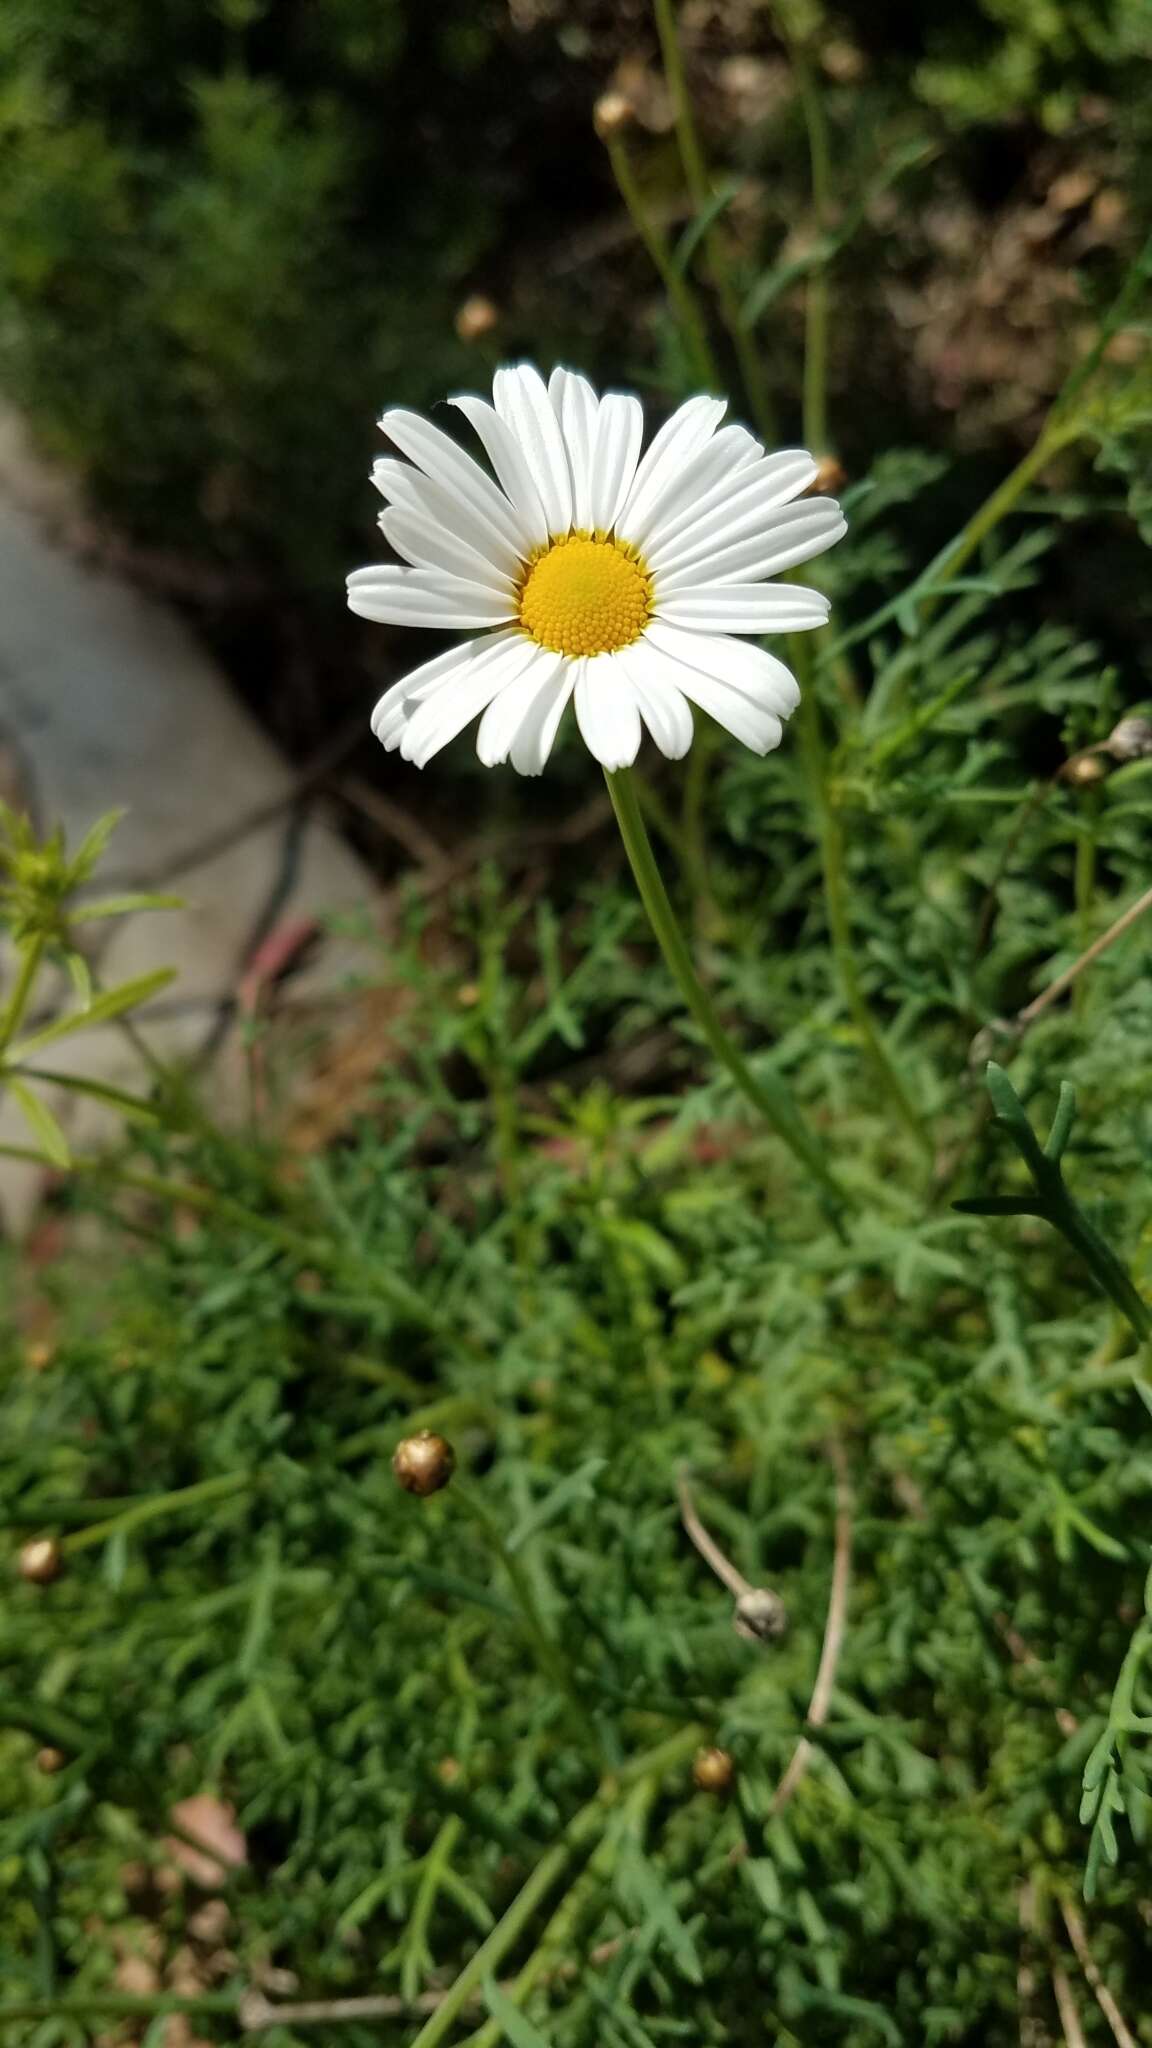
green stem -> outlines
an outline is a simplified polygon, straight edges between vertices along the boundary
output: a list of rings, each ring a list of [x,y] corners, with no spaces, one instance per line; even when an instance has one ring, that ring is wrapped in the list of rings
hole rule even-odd
[[[1057,451],[1076,438],[1074,430],[1052,427],[1051,418],[1038,440],[954,538],[942,548],[912,584],[887,601],[862,622],[836,638],[822,658],[828,661],[846,652],[850,647],[870,638],[906,608],[915,603],[921,592],[932,592],[920,599],[921,619],[927,619],[943,594],[932,587],[955,576],[994,528],[1009,513],[1025,490]]]
[[[912,1101],[886,1049],[863,990],[857,970],[847,900],[844,839],[841,822],[829,785],[828,760],[820,724],[820,714],[810,676],[803,673],[809,665],[805,643],[793,642],[803,683],[799,730],[817,822],[823,872],[825,904],[834,962],[843,997],[874,1073],[900,1119],[922,1149],[931,1155],[934,1149],[928,1126]]]
[[[701,1740],[701,1729],[693,1725],[624,1767],[619,1773],[603,1782],[595,1798],[577,1813],[553,1848],[542,1859],[494,1929],[477,1950],[409,2048],[435,2048],[451,2030],[474,1991],[496,1972],[537,1910],[579,1852],[602,1831],[609,1811],[629,1786],[648,1776],[659,1777],[687,1760]]]
[[[1088,800],[1076,839],[1074,873],[1074,893],[1078,952],[1088,951],[1092,938],[1092,913],[1095,891],[1097,864],[1097,831],[1099,816],[1098,792],[1089,792]],[[1089,991],[1089,977],[1081,976],[1073,986],[1072,1004],[1074,1017],[1081,1019]]]
[[[663,283],[681,330],[683,340],[695,374],[710,391],[717,392],[722,389],[722,380],[708,336],[702,312],[689,282],[673,260],[663,235],[652,219],[623,141],[611,138],[606,143],[610,164],[620,193],[637,234]]]
[[[803,391],[804,440],[807,447],[819,455],[828,450],[827,390],[828,336],[830,303],[830,266],[823,263],[809,275],[806,286],[805,309],[806,328]],[[813,207],[818,234],[827,229],[831,189],[831,161],[827,126],[820,89],[806,50],[798,46],[792,50],[792,63],[808,139]]]
[[[608,1882],[618,1854],[618,1841],[611,1837],[601,1838],[583,1871],[566,1892],[547,1923],[537,1945],[506,1992],[509,2002],[520,2010],[541,1980],[552,1973],[575,1974],[575,1965],[565,1966],[565,1954],[570,1946],[588,1892],[598,1883]],[[652,1775],[634,1786],[623,1819],[638,1834],[642,1834],[644,1819],[658,1788],[658,1780]],[[460,2044],[460,2048],[498,2048],[505,2037],[498,2021],[489,2020]]]
[[[94,1740],[93,1730],[50,1704],[34,1699],[23,1699],[6,1691],[0,1694],[0,1727],[19,1729],[44,1743],[74,1754],[82,1753]]]
[[[732,281],[722,230],[712,227],[704,238],[708,271],[716,294],[723,322],[731,340],[752,414],[764,438],[772,441],[775,433],[774,414],[758,346],[744,319],[741,303]],[[711,183],[695,123],[678,34],[674,0],[652,0],[663,65],[673,107],[679,153],[689,195],[698,214],[704,212],[712,200]]]
[[[0,1055],[5,1051],[21,1022],[30,992],[45,951],[46,941],[42,934],[35,934],[26,942],[21,951],[16,977],[11,993],[0,1017]]]
[[[753,1074],[724,1028],[711,998],[697,976],[688,946],[664,886],[645,827],[630,769],[605,772],[608,788],[623,841],[648,919],[686,1006],[713,1053],[746,1098],[815,1177],[824,1191],[839,1206],[846,1199],[784,1084],[774,1074],[760,1078]]]
[[[463,1506],[480,1528],[491,1551],[507,1574],[528,1636],[536,1649],[542,1669],[574,1707],[582,1727],[588,1722],[587,1708],[579,1693],[571,1670],[562,1652],[543,1619],[530,1578],[519,1558],[509,1549],[495,1520],[480,1497],[457,1482],[452,1489],[453,1499]]]
[[[163,1993],[152,1996],[112,1992],[92,1991],[53,1998],[0,2003],[0,2027],[14,2020],[36,2021],[60,2018],[85,2018],[103,2015],[128,2019],[180,2014],[236,2018],[238,2009],[237,1997],[226,1994],[204,1994],[193,1996]]]
[[[1048,1219],[1080,1254],[1093,1273],[1102,1290],[1122,1313],[1140,1341],[1145,1344],[1152,1340],[1152,1313],[1136,1289],[1125,1267],[1068,1194],[1060,1180],[1059,1195],[1048,1212]]]
[[[61,1540],[61,1548],[66,1554],[102,1543],[111,1535],[128,1532],[150,1521],[238,1492],[254,1482],[251,1473],[233,1473],[218,1476],[163,1494],[148,1497],[127,1507],[123,1512],[75,1531]]]

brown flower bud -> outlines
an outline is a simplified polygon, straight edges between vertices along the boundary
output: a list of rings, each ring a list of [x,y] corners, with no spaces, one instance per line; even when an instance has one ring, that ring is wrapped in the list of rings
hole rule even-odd
[[[1108,752],[1117,760],[1125,762],[1152,757],[1152,720],[1139,716],[1126,716],[1119,721],[1105,743]]]
[[[494,330],[498,326],[500,315],[497,306],[491,299],[483,295],[474,295],[466,299],[459,308],[455,317],[455,326],[457,334],[462,341],[469,343],[479,340]]]
[[[455,1451],[445,1438],[428,1430],[424,1430],[401,1441],[394,1454],[392,1464],[394,1474],[399,1484],[407,1491],[421,1497],[426,1497],[444,1488],[450,1481],[455,1468]]]
[[[59,1576],[63,1561],[60,1546],[54,1538],[43,1537],[32,1539],[24,1544],[19,1552],[18,1569],[20,1576],[29,1583],[43,1585],[50,1583]]]
[[[1086,751],[1072,757],[1065,763],[1061,771],[1063,778],[1079,787],[1090,786],[1103,779],[1107,772],[1105,764],[1101,761],[1097,753]]]
[[[697,1788],[701,1791],[717,1795],[723,1794],[730,1789],[735,1775],[735,1767],[731,1754],[716,1746],[699,1751],[693,1763],[693,1777]]]
[[[783,1602],[777,1594],[768,1588],[754,1588],[740,1595],[736,1602],[733,1619],[733,1625],[737,1634],[747,1641],[767,1643],[779,1640],[787,1630],[787,1613]]]
[[[848,474],[842,463],[834,455],[827,454],[817,457],[817,473],[809,489],[817,494],[834,493],[842,488],[848,479]]]
[[[593,112],[593,120],[596,133],[603,142],[612,142],[622,135],[635,123],[636,111],[633,102],[625,93],[617,90],[609,90],[596,101]]]
[[[64,1752],[57,1748],[47,1745],[40,1748],[35,1759],[37,1769],[43,1774],[50,1775],[57,1773],[66,1766],[68,1759]]]

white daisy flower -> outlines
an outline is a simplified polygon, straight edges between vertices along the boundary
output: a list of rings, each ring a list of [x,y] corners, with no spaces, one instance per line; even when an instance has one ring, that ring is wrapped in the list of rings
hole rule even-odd
[[[380,427],[407,460],[379,459],[373,477],[386,502],[380,528],[404,564],[363,567],[348,578],[350,608],[381,623],[483,630],[398,681],[378,703],[371,722],[378,739],[421,768],[479,715],[477,752],[487,766],[510,760],[522,775],[542,773],[570,698],[588,750],[610,771],[633,763],[644,726],[667,758],[681,758],[691,745],[695,704],[758,754],[777,746],[800,692],[781,660],[736,635],[793,632],[825,624],[829,603],[816,590],[764,581],[825,551],[847,530],[838,503],[830,497],[799,498],[816,477],[816,462],[802,449],[768,454],[745,428],[722,424],[725,402],[701,395],[681,404],[642,456],[643,408],[633,395],[597,394],[585,377],[558,367],[546,383],[525,363],[496,371],[492,403],[467,395],[453,400],[480,438],[496,480],[436,426],[406,409],[385,412]]]

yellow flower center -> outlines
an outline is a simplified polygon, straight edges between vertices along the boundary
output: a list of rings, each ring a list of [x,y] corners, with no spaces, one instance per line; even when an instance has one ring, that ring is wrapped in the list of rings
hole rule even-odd
[[[635,550],[601,533],[574,532],[553,540],[530,560],[519,594],[519,619],[524,630],[542,647],[569,656],[590,656],[614,651],[639,639],[651,615],[651,579]]]

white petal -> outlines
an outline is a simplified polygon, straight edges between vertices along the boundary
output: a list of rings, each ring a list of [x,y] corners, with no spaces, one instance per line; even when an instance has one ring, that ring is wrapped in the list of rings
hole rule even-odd
[[[644,638],[618,651],[615,658],[634,690],[643,720],[658,748],[668,759],[680,759],[689,751],[693,737],[693,721],[690,707],[681,692],[669,678],[669,663]]]
[[[671,657],[719,677],[780,719],[789,717],[800,702],[800,689],[792,673],[780,659],[750,642],[725,636],[692,632],[652,622],[641,645],[649,645],[657,658]]]
[[[601,398],[591,459],[590,524],[594,529],[611,530],[634,482],[643,434],[643,410],[638,399],[624,394],[610,393]]]
[[[456,536],[445,530],[424,513],[409,509],[392,508],[380,516],[380,528],[392,547],[410,562],[425,567],[441,570],[509,597],[515,596],[512,580]]]
[[[477,735],[477,753],[483,765],[491,767],[505,762],[527,726],[534,731],[539,727],[541,711],[550,716],[556,702],[555,684],[563,680],[564,657],[538,648],[534,659],[516,679],[504,686],[485,711]],[[571,686],[570,682],[563,699],[564,703]]]
[[[514,434],[526,458],[553,534],[565,533],[572,525],[572,481],[564,440],[544,382],[531,364],[523,364],[498,370],[493,379],[493,401],[497,413]]]
[[[657,602],[657,619],[704,633],[776,633],[812,629],[826,624],[829,613],[828,600],[820,593],[794,584],[701,584]]]
[[[627,515],[627,531],[621,536],[639,545],[659,550],[666,531],[675,531],[680,525],[695,518],[700,502],[715,490],[724,501],[735,487],[735,480],[747,476],[751,465],[764,459],[761,447],[745,429],[737,426],[722,427],[689,461],[671,475],[663,488],[638,515],[630,510]]]
[[[349,609],[358,615],[377,622],[445,629],[505,623],[515,616],[515,597],[435,570],[381,565],[354,571],[347,579]]]
[[[641,725],[636,694],[611,654],[582,660],[579,664],[575,690],[575,709],[580,730],[591,753],[606,769],[613,770],[629,765],[635,760],[641,740]]]
[[[694,661],[681,660],[665,647],[660,650],[665,661],[668,681],[753,751],[762,755],[779,745],[782,735],[780,718],[762,703],[754,701],[709,660],[706,651],[709,644],[701,635],[699,650],[693,649]],[[684,634],[678,636],[679,641],[691,644],[698,636]]]
[[[558,673],[537,697],[512,746],[511,759],[513,767],[522,775],[532,777],[541,774],[551,752],[561,720],[574,687],[575,671],[573,663],[565,659]]]
[[[482,441],[494,469],[533,544],[538,545],[546,541],[551,530],[549,518],[524,449],[515,433],[486,400],[463,394],[448,401],[464,414]]]
[[[382,416],[379,425],[396,446],[435,482],[460,498],[523,555],[535,542],[504,494],[478,464],[442,431],[418,415],[403,409],[393,409]]]
[[[640,530],[649,510],[686,465],[713,436],[727,408],[724,401],[702,396],[685,401],[660,429],[638,467],[633,486],[618,516],[619,529],[627,537]]]
[[[536,659],[540,650],[524,634],[501,636],[500,643],[474,643],[470,659],[456,675],[425,697],[413,712],[405,728],[401,743],[401,755],[421,768],[491,702],[494,697]]]
[[[787,504],[810,485],[817,472],[813,458],[804,450],[784,450],[710,479],[699,471],[686,482],[695,486],[662,506],[659,522],[653,526],[648,553],[650,565],[671,568],[710,545],[719,547],[742,538],[775,509]]]
[[[549,379],[548,391],[565,442],[572,480],[572,520],[576,528],[589,529],[596,524],[592,510],[592,461],[600,404],[594,389],[588,380],[577,373],[558,366]]]
[[[709,547],[701,542],[688,558],[678,556],[656,573],[656,590],[669,595],[701,583],[750,582],[780,573],[826,551],[845,535],[846,523],[835,500],[817,498],[781,508],[758,523],[754,530],[735,541]]]
[[[448,533],[453,534],[503,573],[517,578],[523,566],[523,551],[511,544],[489,519],[480,515],[459,495],[434,482],[409,463],[393,458],[379,458],[374,465],[371,478],[387,501],[400,508],[417,512]]]

